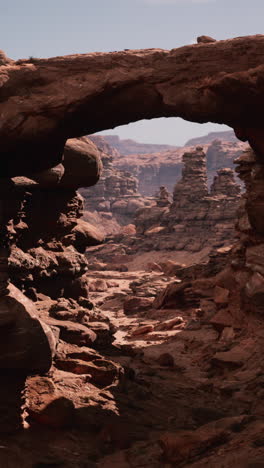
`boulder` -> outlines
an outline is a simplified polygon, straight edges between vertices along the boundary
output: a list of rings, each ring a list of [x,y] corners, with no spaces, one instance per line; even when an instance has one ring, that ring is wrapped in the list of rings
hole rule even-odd
[[[60,182],[64,174],[65,170],[65,169],[62,163],[61,163],[56,166],[52,168],[46,170],[39,173],[35,173],[29,176],[30,177],[42,187],[51,188],[58,185]]]
[[[258,307],[259,310],[263,312],[264,308],[264,276],[256,271],[250,278],[246,285],[245,291],[246,295],[254,305]]]
[[[229,439],[233,431],[235,432],[237,427],[241,429],[251,420],[246,416],[238,416],[236,417],[222,418],[204,425],[193,431],[180,430],[174,433],[167,433],[162,435],[159,440],[160,445],[163,451],[164,461],[173,464],[174,467],[180,464],[189,462],[199,455],[204,454],[209,450],[226,443]]]
[[[26,373],[33,372],[47,372],[51,366],[53,357],[56,349],[56,340],[50,327],[43,322],[37,317],[34,303],[29,299],[19,290],[14,285],[10,284],[8,288],[9,291],[7,295],[0,298],[0,333],[1,337],[0,344],[0,369],[12,369],[20,370]]]
[[[72,245],[74,245],[77,250],[83,253],[87,247],[97,245],[103,243],[105,238],[104,233],[97,227],[87,222],[82,219],[78,219],[76,226],[72,229],[71,233],[71,237],[70,241]]]
[[[73,322],[54,319],[50,318],[45,320],[48,324],[48,325],[57,327],[60,331],[60,338],[68,343],[75,344],[79,346],[90,346],[95,342],[96,338],[96,334],[90,329],[84,325]]]
[[[226,327],[230,327],[234,325],[234,319],[229,309],[221,309],[211,318],[210,323],[217,329],[215,330],[221,331]]]
[[[95,184],[99,179],[102,168],[102,164],[100,158],[100,153],[95,144],[86,137],[80,137],[82,138],[69,139],[66,143],[64,150],[64,156],[63,160],[64,172],[59,185],[64,188],[71,188],[88,187]]]
[[[139,312],[143,312],[150,309],[151,308],[153,303],[153,299],[146,297],[138,297],[134,296],[132,297],[128,297],[124,302],[124,306],[123,304],[125,314],[128,315],[134,314]]]
[[[95,359],[91,362],[84,361],[80,359],[68,359],[58,359],[56,362],[57,367],[65,371],[77,374],[88,374],[91,383],[101,388],[111,385],[115,379],[119,377],[119,368],[116,364],[111,361],[100,359]]]
[[[214,299],[215,303],[219,306],[223,306],[227,304],[228,303],[229,295],[229,290],[218,286],[216,284],[214,292]]]
[[[69,429],[73,425],[75,416],[75,410],[74,403],[69,399],[65,397],[61,396],[51,400],[44,408],[41,408],[37,411],[30,408],[28,410],[30,421],[33,422],[56,429]]]
[[[154,330],[154,326],[152,325],[143,325],[137,328],[132,331],[131,336],[137,336],[147,334],[153,331]]]

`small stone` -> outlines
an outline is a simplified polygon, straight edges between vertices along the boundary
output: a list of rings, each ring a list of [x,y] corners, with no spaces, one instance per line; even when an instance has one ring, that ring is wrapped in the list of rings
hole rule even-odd
[[[197,41],[198,45],[200,43],[212,43],[216,42],[216,39],[215,39],[209,36],[203,35],[198,37],[197,36]]]
[[[220,341],[232,341],[234,339],[235,335],[234,329],[231,327],[225,327],[222,332],[222,333],[220,337]]]
[[[177,316],[172,319],[162,322],[155,327],[155,330],[159,331],[166,330],[170,330],[176,327],[178,328],[179,327],[184,324],[183,318],[179,316]]]
[[[99,279],[101,278],[95,280],[91,280],[89,283],[89,290],[92,292],[104,292],[108,290],[107,282],[103,279]]]
[[[230,327],[234,324],[234,320],[229,310],[227,309],[222,309],[216,313],[210,321],[210,323],[214,326],[216,330],[221,331],[226,327]]]
[[[175,362],[173,356],[171,354],[167,353],[163,353],[158,357],[157,361],[160,366],[169,367],[174,367]]]
[[[218,286],[216,286],[214,292],[214,300],[217,305],[226,305],[228,302],[229,294],[229,290],[226,289]]]
[[[152,325],[145,325],[140,327],[139,327],[132,332],[131,335],[132,336],[136,336],[146,334],[152,332],[154,330],[154,326]]]
[[[141,297],[131,296],[124,301],[124,312],[126,315],[130,315],[138,312],[145,311],[151,308],[152,307],[153,299],[145,297]]]
[[[46,425],[57,429],[61,429],[66,428],[72,426],[74,419],[75,408],[73,402],[67,398],[63,397],[60,397],[50,402],[46,407],[39,412],[32,410],[28,409],[30,419],[42,425]]]

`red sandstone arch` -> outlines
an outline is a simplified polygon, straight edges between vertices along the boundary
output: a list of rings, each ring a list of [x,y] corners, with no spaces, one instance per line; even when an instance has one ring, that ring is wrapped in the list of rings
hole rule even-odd
[[[257,144],[262,136],[264,97],[264,36],[258,35],[210,43],[202,43],[183,47],[169,51],[159,49],[137,50],[108,53],[98,53],[41,59],[22,60],[15,62],[8,61],[0,67],[0,100],[1,176],[7,176],[40,170],[53,166],[59,162],[66,139],[103,130],[138,120],[166,116],[177,116],[191,121],[224,123],[236,128],[241,136],[249,141],[256,150],[263,150]]]

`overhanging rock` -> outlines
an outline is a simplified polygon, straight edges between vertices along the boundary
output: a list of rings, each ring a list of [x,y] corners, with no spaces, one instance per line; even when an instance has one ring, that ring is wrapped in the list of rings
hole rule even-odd
[[[264,149],[257,144],[262,136],[264,95],[264,36],[257,35],[216,42],[194,44],[169,51],[158,49],[136,50],[107,53],[98,53],[41,59],[20,60],[16,62],[5,61],[0,68],[0,100],[1,176],[22,175],[30,171],[40,171],[54,166],[60,162],[65,142],[69,138],[91,133],[142,119],[148,119],[165,116],[181,117],[191,121],[224,123],[238,129],[238,135],[249,141],[253,148],[264,153]]]

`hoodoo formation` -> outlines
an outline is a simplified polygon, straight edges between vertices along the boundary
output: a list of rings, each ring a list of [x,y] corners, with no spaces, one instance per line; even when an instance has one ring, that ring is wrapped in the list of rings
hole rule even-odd
[[[36,468],[57,466],[79,468],[204,466],[245,467],[262,466],[264,457],[263,368],[262,355],[264,331],[263,313],[264,287],[264,140],[262,116],[264,101],[264,35],[219,41],[201,35],[197,44],[171,50],[153,49],[13,61],[0,53],[0,220],[0,374],[1,378],[0,433],[0,464],[4,467]],[[234,128],[237,137],[250,144],[229,149],[229,144],[215,141],[210,145],[191,147],[178,157],[179,169],[172,196],[163,185],[155,197],[139,193],[137,175],[120,167],[121,156],[99,137],[87,135],[125,123],[163,116],[177,116],[191,121],[224,123]],[[113,218],[123,227],[104,244],[106,230],[104,222]],[[244,185],[242,192],[234,176],[230,153],[236,156],[236,171]],[[91,189],[103,175],[96,189]]]

